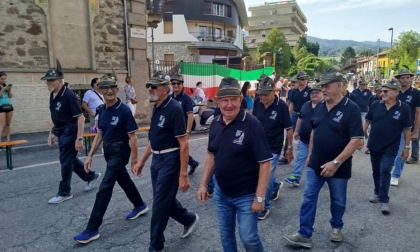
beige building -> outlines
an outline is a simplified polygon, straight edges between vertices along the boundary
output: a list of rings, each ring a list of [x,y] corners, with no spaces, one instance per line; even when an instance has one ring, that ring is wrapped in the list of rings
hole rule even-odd
[[[272,28],[279,28],[284,34],[290,46],[294,46],[300,36],[305,35],[308,29],[306,25],[307,19],[298,5],[295,0],[282,0],[284,1],[266,2],[261,5],[250,6],[248,9],[251,15],[248,17],[249,25],[247,29],[248,34],[245,38],[245,41],[250,51],[251,56],[255,56],[258,44],[264,41],[267,34]]]
[[[40,79],[49,67],[55,67],[58,58],[63,68],[65,81],[70,83],[70,87],[74,90],[90,89],[90,80],[95,77],[100,77],[112,68],[118,73],[120,88],[120,96],[124,101],[126,96],[122,93],[124,85],[124,78],[128,73],[133,77],[135,89],[140,100],[136,111],[144,117],[150,113],[148,97],[144,84],[148,77],[149,71],[146,56],[147,47],[146,36],[147,23],[146,12],[146,0],[123,0],[119,1],[101,0],[4,0],[0,2],[0,69],[8,74],[8,83],[13,83],[13,95],[12,102],[15,109],[11,127],[12,133],[35,132],[49,130],[52,126],[49,109],[49,93],[44,82]]]

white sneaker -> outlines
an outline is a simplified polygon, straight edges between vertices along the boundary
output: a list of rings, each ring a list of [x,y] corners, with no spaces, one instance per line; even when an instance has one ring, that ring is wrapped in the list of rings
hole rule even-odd
[[[86,192],[93,190],[97,181],[101,176],[101,173],[95,173],[94,179],[88,182],[87,185],[84,190]]]
[[[390,185],[393,186],[398,186],[399,183],[398,178],[392,177],[391,178]]]
[[[70,199],[73,198],[73,195],[64,196],[60,196],[58,195],[52,198],[47,202],[50,204],[57,204]]]

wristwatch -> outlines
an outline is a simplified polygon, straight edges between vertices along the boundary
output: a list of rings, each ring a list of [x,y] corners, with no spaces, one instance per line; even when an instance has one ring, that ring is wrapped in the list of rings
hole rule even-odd
[[[83,137],[80,137],[76,139],[79,141],[83,141]]]
[[[260,203],[264,202],[265,199],[261,197],[256,197],[258,203]]]
[[[335,160],[333,162],[338,169],[341,165],[341,163],[339,161]]]

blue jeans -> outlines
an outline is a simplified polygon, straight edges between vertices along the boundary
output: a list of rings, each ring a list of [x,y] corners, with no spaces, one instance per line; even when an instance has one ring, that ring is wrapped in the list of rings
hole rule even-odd
[[[96,195],[96,198],[87,227],[87,230],[94,231],[98,230],[103,221],[103,217],[105,213],[112,196],[113,189],[116,181],[119,184],[132,204],[134,208],[138,207],[144,204],[144,203],[137,188],[126,169],[126,165],[128,164],[131,152],[131,149],[128,142],[112,143],[103,143],[104,155],[107,165],[105,174],[98,191]]]
[[[150,234],[151,240],[149,250],[162,250],[165,242],[164,234],[169,218],[170,217],[185,226],[190,224],[195,221],[195,215],[187,211],[176,198],[177,191],[178,193],[180,169],[180,155],[179,150],[163,154],[153,154],[151,169],[151,174],[153,193],[153,201],[151,223]]]
[[[361,119],[363,123],[367,114],[367,112],[361,112]]]
[[[395,155],[384,154],[379,152],[371,151],[370,156],[372,165],[372,169],[373,173],[372,172],[374,183],[374,194],[379,196],[379,201],[383,203],[389,203],[389,196],[388,196],[390,184],[391,174],[392,167],[395,159]]]
[[[306,144],[304,143],[300,140],[298,140],[297,145],[297,150],[296,157],[293,169],[292,175],[298,179],[300,179],[301,178],[303,169],[305,168],[306,162],[308,155],[309,144]]]
[[[411,157],[416,160],[419,160],[419,144],[420,134],[420,130],[419,132],[418,139],[416,140],[412,140],[411,142],[412,144]]]
[[[254,194],[237,197],[231,197],[224,195],[217,183],[216,179],[214,179],[215,185],[214,196],[214,200],[216,207],[222,246],[224,251],[225,252],[234,252],[238,251],[235,233],[236,225],[236,218],[238,222],[239,235],[244,247],[247,252],[260,252],[264,251],[262,242],[258,233],[258,214],[251,211],[251,207],[255,196]]]
[[[396,158],[395,157],[394,166],[395,166],[393,171],[392,172],[392,177],[399,178],[401,177],[401,174],[404,168],[404,159],[403,161],[401,157],[405,146],[404,134],[402,133],[399,147]]]
[[[348,179],[328,178],[317,175],[313,169],[307,166],[306,173],[306,181],[303,202],[300,211],[300,227],[299,234],[306,238],[312,237],[318,198],[319,193],[325,182],[328,184],[330,195],[330,207],[331,217],[330,221],[332,228],[342,229],[344,224],[342,219],[346,208],[346,198]]]
[[[271,163],[271,170],[269,182],[267,188],[265,199],[265,205],[264,209],[266,210],[271,208],[270,207],[271,196],[273,192],[278,190],[280,186],[280,182],[279,180],[275,178],[275,172],[279,159],[280,155],[278,154],[272,153],[273,157],[270,163]]]
[[[83,181],[88,182],[94,179],[95,175],[95,171],[91,171],[87,174],[84,169],[84,165],[77,157],[77,152],[75,148],[75,143],[77,136],[77,124],[72,124],[66,128],[62,134],[58,136],[59,154],[59,158],[61,166],[61,172],[62,180],[60,181],[59,188],[57,195],[62,196],[67,196],[71,194],[71,180],[73,172],[77,174]]]
[[[214,191],[214,182],[215,178],[214,177],[214,173],[213,173],[210,178],[209,182],[208,183],[208,187],[207,189],[208,193],[213,193]]]

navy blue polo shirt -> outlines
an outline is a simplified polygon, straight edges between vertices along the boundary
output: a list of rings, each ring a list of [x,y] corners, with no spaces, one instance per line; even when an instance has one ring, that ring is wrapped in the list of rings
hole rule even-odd
[[[412,126],[412,123],[408,105],[398,100],[397,103],[388,110],[387,109],[383,101],[376,101],[370,106],[369,111],[366,116],[366,120],[371,121],[371,128],[367,147],[371,150],[382,153],[394,155],[398,152],[402,132],[404,128],[408,128]]]
[[[359,107],[360,108],[360,112],[367,112],[369,107],[369,98],[373,95],[371,91],[368,89],[364,89],[363,91],[358,88],[358,89],[353,90],[352,94],[353,93],[355,95],[356,99],[356,103]]]
[[[314,108],[312,120],[313,136],[313,147],[308,167],[312,168],[319,175],[322,170],[320,167],[326,163],[334,160],[345,148],[352,138],[363,138],[364,136],[360,114],[360,109],[354,102],[344,96],[341,101],[328,112],[325,101],[322,101]],[[351,176],[352,156],[345,161],[341,165],[333,177],[336,178],[349,179]]]
[[[257,118],[241,109],[236,118],[227,125],[223,121],[222,115],[218,116],[212,123],[210,128],[209,135],[208,151],[214,155],[215,169],[215,174],[218,184],[225,195],[232,197],[237,197],[246,195],[255,194],[258,183],[259,173],[259,163],[271,160],[272,156],[263,128]]]
[[[102,133],[102,140],[107,143],[111,143],[125,141],[129,140],[128,133],[135,132],[139,129],[137,125],[130,109],[127,105],[123,104],[119,98],[117,98],[117,102],[110,107],[106,108],[106,106],[100,106],[99,112],[98,123],[98,128]]]
[[[175,97],[175,93],[172,93],[171,96],[174,99],[181,105],[185,114],[185,119],[187,123],[188,117],[188,113],[193,113],[193,108],[192,103],[193,105],[192,99],[186,94],[185,94],[183,90],[176,96]]]
[[[241,109],[242,109],[246,110],[248,107],[247,103],[244,96],[243,99],[241,103]]]
[[[180,104],[175,100],[169,96],[168,96],[159,107],[154,106],[153,113],[151,120],[150,131],[150,141],[152,149],[157,151],[171,148],[180,147],[177,138],[186,135],[186,124],[185,120],[181,120],[184,116],[184,112]]]
[[[377,101],[381,101],[382,99],[382,98],[380,95],[379,97],[375,94],[373,94],[369,99],[369,108],[373,103],[373,102]]]
[[[80,103],[74,92],[67,87],[64,84],[54,99],[52,92],[50,98],[50,106],[51,118],[54,124],[54,126],[58,128],[63,127],[69,124],[77,123],[77,117],[82,114]]]
[[[350,99],[355,102],[356,102],[356,96],[348,91],[347,92],[345,96],[346,97]]]
[[[310,137],[312,129],[312,125],[311,121],[313,114],[314,107],[313,109],[312,104],[312,103],[313,102],[309,101],[303,105],[299,115],[300,121],[300,126],[298,130],[299,140],[308,145],[310,141]]]
[[[290,101],[291,98],[294,90],[294,88],[292,88],[288,90],[287,93],[286,101]]]
[[[253,109],[252,114],[257,117],[263,127],[266,136],[272,153],[280,154],[283,145],[284,135],[284,129],[288,129],[292,127],[288,110],[287,106],[284,101],[275,96],[273,103],[269,105],[267,110],[262,102],[255,103]]]
[[[420,91],[410,86],[411,87],[404,92],[400,91],[399,96],[398,94],[397,98],[405,103],[410,107],[411,117],[414,126],[415,115],[416,113],[416,108],[420,108]]]
[[[309,101],[310,99],[309,90],[310,90],[309,86],[305,86],[307,87],[305,88],[301,91],[297,88],[292,90],[294,91],[291,92],[291,96],[289,99],[291,103],[292,101],[294,105],[293,110],[294,112],[299,113],[300,113],[301,108],[305,102]]]

